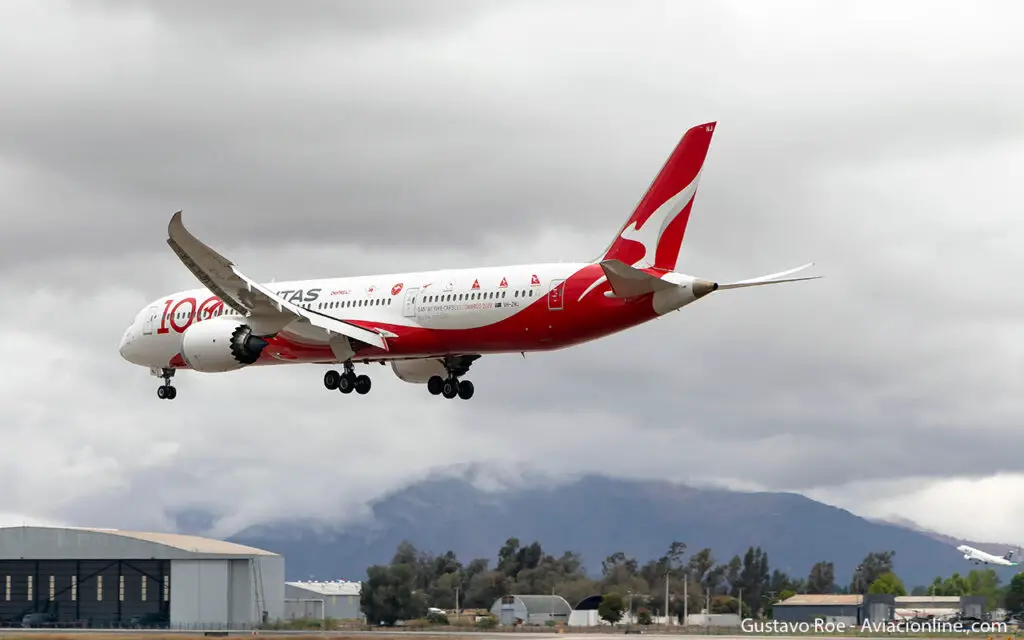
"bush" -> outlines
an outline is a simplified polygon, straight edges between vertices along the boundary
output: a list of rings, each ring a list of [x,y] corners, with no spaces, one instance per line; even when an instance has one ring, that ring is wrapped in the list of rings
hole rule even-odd
[[[498,626],[498,620],[495,616],[491,615],[482,618],[476,622],[476,626],[482,629],[490,629],[494,628]]]
[[[637,622],[642,625],[648,625],[652,624],[652,617],[650,612],[647,608],[643,607],[638,610],[637,615]]]
[[[449,625],[449,620],[446,614],[442,613],[431,612],[427,614],[427,619],[430,623],[434,624]]]

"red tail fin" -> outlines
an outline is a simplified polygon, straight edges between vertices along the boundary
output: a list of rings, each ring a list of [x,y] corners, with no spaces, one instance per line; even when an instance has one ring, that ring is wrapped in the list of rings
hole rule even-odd
[[[620,232],[599,260],[614,259],[639,268],[652,267],[674,271],[690,214],[700,175],[717,122],[710,122],[693,127],[685,133]]]

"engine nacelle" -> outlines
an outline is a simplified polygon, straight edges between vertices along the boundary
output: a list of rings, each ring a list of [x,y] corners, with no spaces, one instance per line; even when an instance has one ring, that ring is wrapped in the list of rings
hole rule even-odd
[[[433,376],[439,376],[444,379],[448,375],[443,363],[437,359],[432,358],[428,359],[402,360],[395,360],[391,361],[392,368],[396,376],[401,380],[407,382],[420,384],[425,383]]]
[[[964,559],[969,560],[971,559],[971,555],[969,554],[964,554]]]
[[[251,329],[248,325],[230,317],[222,316],[194,323],[183,334],[181,350],[181,356],[194,371],[215,373],[236,370],[254,363],[258,360],[262,351],[268,344],[265,339],[252,335]]]

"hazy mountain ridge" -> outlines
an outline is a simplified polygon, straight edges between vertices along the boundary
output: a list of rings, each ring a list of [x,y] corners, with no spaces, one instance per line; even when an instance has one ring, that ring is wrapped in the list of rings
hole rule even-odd
[[[562,483],[532,481],[511,483],[511,489],[483,490],[474,469],[466,469],[460,474],[442,473],[376,499],[370,506],[374,516],[372,523],[336,526],[309,521],[271,523],[249,528],[233,536],[232,540],[284,554],[288,579],[362,579],[369,564],[388,563],[401,540],[408,539],[418,548],[435,553],[453,550],[464,563],[481,556],[494,564],[496,553],[508,537],[518,537],[524,544],[538,539],[546,551],[556,555],[566,550],[579,552],[589,573],[599,573],[602,559],[619,550],[642,561],[661,556],[672,540],[685,541],[689,553],[710,546],[718,563],[759,544],[767,552],[771,568],[805,578],[814,562],[834,561],[837,582],[847,584],[856,565],[871,551],[895,550],[895,570],[909,587],[930,583],[933,578],[973,569],[953,547],[959,542],[949,536],[918,530],[904,522],[870,520],[797,494],[780,492],[745,492],[688,486],[662,481],[616,479],[597,475],[584,476]],[[1013,575],[1012,569],[997,569],[1005,582]],[[975,546],[986,549],[1000,546],[980,543]]]

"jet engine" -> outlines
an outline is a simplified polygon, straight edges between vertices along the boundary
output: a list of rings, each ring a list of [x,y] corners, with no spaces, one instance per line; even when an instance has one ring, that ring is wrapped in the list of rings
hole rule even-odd
[[[964,554],[964,558],[965,560],[969,560],[971,559],[971,555],[969,554]]]
[[[442,362],[438,359],[431,358],[427,359],[403,360],[395,360],[391,361],[392,368],[396,376],[401,380],[411,383],[425,383],[433,376],[439,376],[442,378],[447,378],[448,374]]]
[[[232,318],[223,316],[197,322],[189,327],[183,334],[181,350],[181,356],[194,371],[213,373],[232,371],[255,363],[268,343],[265,339],[252,335],[251,327]]]

